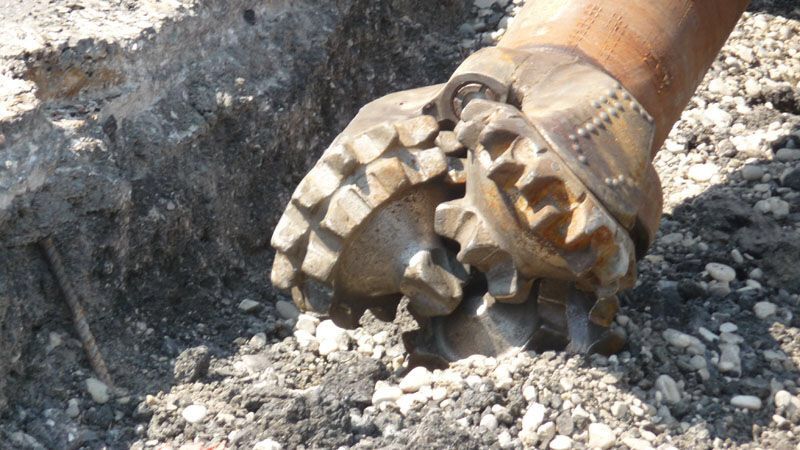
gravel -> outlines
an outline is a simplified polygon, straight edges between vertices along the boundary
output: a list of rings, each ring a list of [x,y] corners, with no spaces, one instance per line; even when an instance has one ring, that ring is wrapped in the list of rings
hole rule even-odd
[[[297,313],[284,296],[242,291],[226,296],[206,315],[180,302],[129,324],[137,339],[118,351],[143,360],[142,385],[100,398],[79,345],[64,331],[57,340],[50,337],[51,328],[43,327],[30,349],[42,366],[71,362],[53,394],[37,402],[20,401],[2,416],[0,435],[11,448],[63,448],[68,441],[73,448],[252,448],[502,448],[647,449],[700,448],[796,448],[800,442],[800,298],[800,169],[785,150],[800,149],[800,13],[793,2],[756,0],[730,39],[654,162],[664,184],[665,215],[655,244],[640,263],[637,287],[619,297],[623,310],[616,323],[628,336],[628,344],[617,356],[585,356],[554,352],[526,352],[501,358],[470,357],[444,370],[409,369],[400,336],[413,323],[403,311],[393,323],[381,323],[368,312],[358,330],[342,330],[325,317]],[[487,1],[473,10],[459,37],[465,52],[492,43],[521,3]],[[261,307],[245,312],[237,299],[251,299]]]

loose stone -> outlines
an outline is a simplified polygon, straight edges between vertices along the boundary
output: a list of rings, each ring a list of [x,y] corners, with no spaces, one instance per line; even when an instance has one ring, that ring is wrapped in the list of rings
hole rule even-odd
[[[531,403],[522,419],[522,429],[529,431],[536,431],[543,422],[544,420],[546,410],[545,406],[539,403]]]
[[[196,423],[202,421],[206,417],[207,413],[207,409],[204,405],[198,404],[192,404],[183,409],[181,413],[182,417],[189,423]]]
[[[760,410],[762,407],[762,402],[758,397],[750,395],[738,395],[731,398],[730,402],[732,406],[751,410]]]
[[[297,319],[300,313],[296,306],[292,302],[281,300],[276,303],[276,309],[279,315],[284,319],[288,320],[292,320]]]
[[[662,374],[657,379],[655,385],[666,401],[673,404],[678,403],[681,399],[680,389],[674,379],[668,375]]]
[[[372,404],[377,407],[383,403],[387,403],[391,404],[394,403],[403,396],[403,391],[397,386],[390,385],[380,380],[376,385],[376,387],[372,397]]]
[[[614,431],[607,425],[602,423],[591,423],[588,428],[588,446],[591,448],[597,448],[604,450],[611,448],[614,445],[616,438]]]
[[[755,304],[753,308],[755,315],[760,319],[765,319],[777,312],[777,306],[771,302],[763,301]]]
[[[109,390],[107,385],[101,381],[95,378],[87,378],[86,383],[87,391],[95,402],[102,404],[107,403],[110,397]]]
[[[724,264],[712,262],[708,264],[704,267],[711,277],[720,282],[725,283],[733,282],[736,278],[736,274],[735,270],[731,267]]]
[[[258,302],[251,299],[244,299],[239,303],[238,308],[242,311],[249,314],[256,312],[262,308],[262,304]]]
[[[563,435],[557,435],[551,440],[549,447],[552,450],[568,450],[572,448],[573,443],[571,438],[567,436]]]
[[[406,393],[410,393],[417,392],[422,386],[430,386],[432,379],[432,374],[427,368],[420,366],[411,370],[400,382],[399,386],[402,391]]]

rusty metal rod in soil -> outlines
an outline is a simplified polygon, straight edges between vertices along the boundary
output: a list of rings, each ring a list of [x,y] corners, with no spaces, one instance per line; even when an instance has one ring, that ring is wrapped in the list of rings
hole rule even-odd
[[[86,319],[86,313],[78,295],[74,289],[72,284],[67,276],[63,261],[51,237],[48,237],[39,242],[41,248],[52,272],[72,313],[73,322],[90,363],[95,373],[110,389],[114,390],[114,385],[107,367]]]

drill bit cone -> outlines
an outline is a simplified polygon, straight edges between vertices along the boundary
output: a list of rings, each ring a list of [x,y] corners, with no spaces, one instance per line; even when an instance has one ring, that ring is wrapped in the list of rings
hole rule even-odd
[[[295,302],[303,309],[329,314],[338,325],[349,328],[356,327],[363,312],[372,307],[380,317],[391,319],[402,296],[412,297],[411,309],[426,316],[449,314],[460,303],[466,271],[445,249],[441,238],[435,234],[433,226],[434,211],[437,205],[460,195],[463,190],[462,161],[446,154],[453,151],[451,131],[441,129],[437,118],[421,113],[432,88],[425,88],[391,95],[366,106],[351,124],[334,142],[298,186],[272,237],[272,245],[277,251],[271,275],[272,282],[278,288],[290,291]],[[436,147],[437,143],[450,143],[447,149]]]

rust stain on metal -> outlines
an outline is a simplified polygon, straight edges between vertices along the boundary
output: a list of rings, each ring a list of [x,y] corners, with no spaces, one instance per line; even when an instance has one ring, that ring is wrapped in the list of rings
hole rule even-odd
[[[100,380],[113,390],[114,384],[105,362],[88,323],[85,310],[79,297],[67,275],[61,256],[52,238],[48,237],[39,242],[41,249],[68,305],[72,314],[74,325],[92,368]]]

